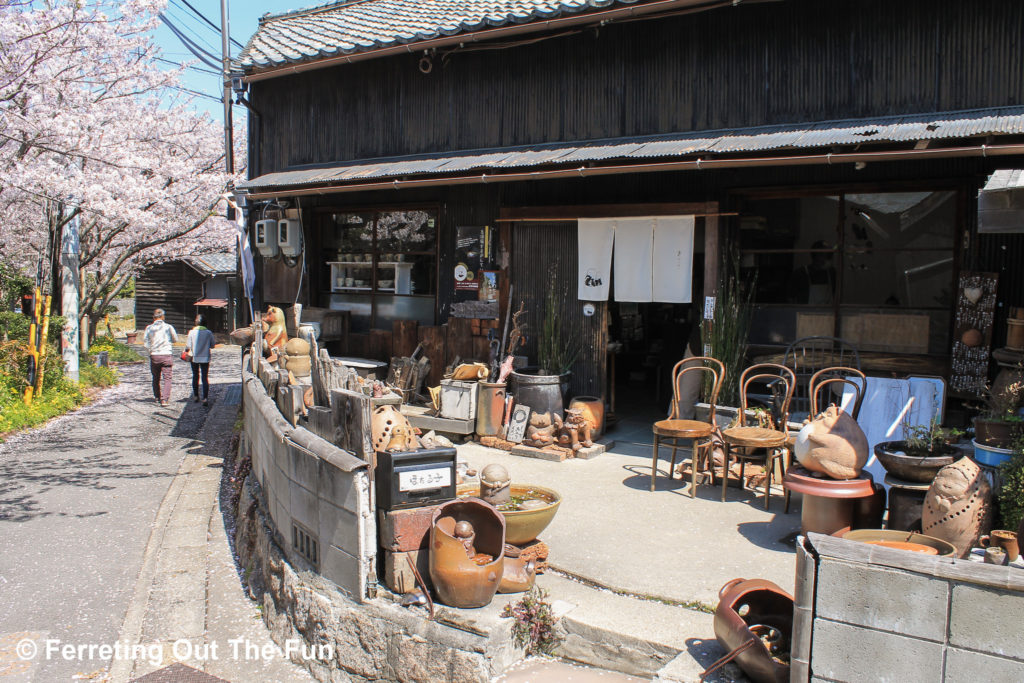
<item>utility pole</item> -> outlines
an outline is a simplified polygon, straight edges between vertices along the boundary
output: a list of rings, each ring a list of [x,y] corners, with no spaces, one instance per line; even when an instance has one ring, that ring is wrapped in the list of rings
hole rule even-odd
[[[65,365],[66,375],[75,382],[79,380],[79,256],[80,252],[79,241],[80,219],[77,215],[64,226],[61,237],[60,252],[61,273],[60,277],[61,289],[61,310],[65,320],[65,327],[61,341],[62,355]]]
[[[233,151],[232,108],[232,93],[230,71],[230,42],[228,11],[228,0],[221,0],[222,57],[223,61],[223,92],[225,139],[225,148],[226,170],[228,174],[234,174]]]

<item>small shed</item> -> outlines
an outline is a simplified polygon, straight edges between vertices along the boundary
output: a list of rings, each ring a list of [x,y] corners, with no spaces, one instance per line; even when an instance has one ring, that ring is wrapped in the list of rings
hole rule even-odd
[[[206,316],[208,328],[216,334],[229,332],[233,326],[234,310],[230,281],[235,277],[237,259],[232,252],[189,257],[161,264],[148,269],[137,278],[135,307],[136,323],[140,330],[151,322],[154,308],[164,308],[167,321],[180,333],[192,328],[195,316],[200,312]]]

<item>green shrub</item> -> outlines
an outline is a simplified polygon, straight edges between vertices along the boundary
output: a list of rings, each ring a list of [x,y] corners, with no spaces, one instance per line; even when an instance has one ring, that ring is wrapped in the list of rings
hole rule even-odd
[[[1010,460],[1000,465],[1002,484],[997,493],[1001,523],[1001,528],[1015,531],[1024,517],[1024,438],[1020,438],[1014,445],[1014,452]]]
[[[112,336],[106,335],[97,337],[89,348],[87,353],[89,358],[93,358],[100,352],[106,351],[108,355],[108,361],[118,363],[123,363],[138,362],[145,359],[127,345],[114,339]]]
[[[119,373],[115,369],[107,367],[100,367],[88,362],[81,362],[79,372],[79,382],[83,387],[92,388],[103,388],[115,385],[119,380]]]
[[[32,318],[21,313],[9,311],[0,311],[0,341],[6,336],[10,340],[27,341]],[[51,343],[59,341],[65,322],[65,317],[51,314],[48,331],[48,339]]]

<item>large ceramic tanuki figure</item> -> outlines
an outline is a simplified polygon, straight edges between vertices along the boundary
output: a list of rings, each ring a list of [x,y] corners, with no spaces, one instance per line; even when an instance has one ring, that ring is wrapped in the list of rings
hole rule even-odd
[[[989,532],[991,525],[992,491],[987,478],[979,466],[966,456],[939,470],[924,499],[922,518],[922,530],[924,534],[948,541],[956,547],[960,557],[965,557],[977,543],[980,536]]]
[[[833,405],[829,407],[804,426],[797,436],[794,451],[799,463],[809,471],[821,473],[838,480],[849,480],[859,476],[869,457],[869,448],[866,436],[858,424],[848,413]]]

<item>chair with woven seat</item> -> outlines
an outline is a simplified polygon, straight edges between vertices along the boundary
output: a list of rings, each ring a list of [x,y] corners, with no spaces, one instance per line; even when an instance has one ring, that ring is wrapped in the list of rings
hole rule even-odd
[[[855,393],[852,409],[847,411],[853,419],[857,420],[866,391],[866,377],[864,373],[857,369],[849,367],[831,367],[819,370],[812,376],[809,382],[810,417],[812,419],[819,414],[819,398],[822,389],[830,385],[848,385],[852,387]],[[788,513],[790,505],[790,490],[786,488],[784,497],[785,503],[784,512]]]
[[[770,492],[775,461],[781,459],[784,453],[788,453],[787,445],[788,433],[787,429],[789,408],[796,382],[794,371],[783,365],[771,363],[750,366],[741,374],[739,382],[740,408],[737,426],[725,429],[721,433],[725,453],[722,483],[722,502],[726,500],[730,459],[735,458],[740,462],[740,481],[742,487],[745,471],[745,465],[748,460],[763,460],[765,471],[765,508],[769,510]],[[779,392],[782,398],[780,408],[780,429],[758,426],[747,426],[746,415],[750,385],[755,382],[773,384],[781,381],[785,392]],[[784,473],[787,465],[786,461],[782,460]]]
[[[696,497],[697,474],[700,462],[699,451],[703,448],[709,460],[711,452],[710,446],[712,434],[716,427],[715,414],[717,399],[725,374],[724,364],[716,359],[709,357],[691,357],[680,361],[674,366],[672,374],[673,397],[668,418],[655,423],[653,427],[653,452],[650,490],[654,492],[660,442],[664,441],[673,448],[668,477],[673,479],[676,456],[681,441],[689,440],[691,447],[691,497]],[[689,373],[706,373],[710,375],[711,385],[709,398],[710,410],[709,422],[705,422],[697,420],[679,419],[682,380]],[[709,462],[709,468],[713,480],[713,467]]]
[[[859,352],[853,344],[840,338],[821,336],[812,336],[798,339],[789,344],[783,356],[783,365],[792,369],[796,378],[791,415],[795,421],[799,422],[809,415],[813,417],[814,413],[810,408],[811,400],[809,386],[810,378],[821,369],[833,367],[851,367],[860,370],[860,361]]]

